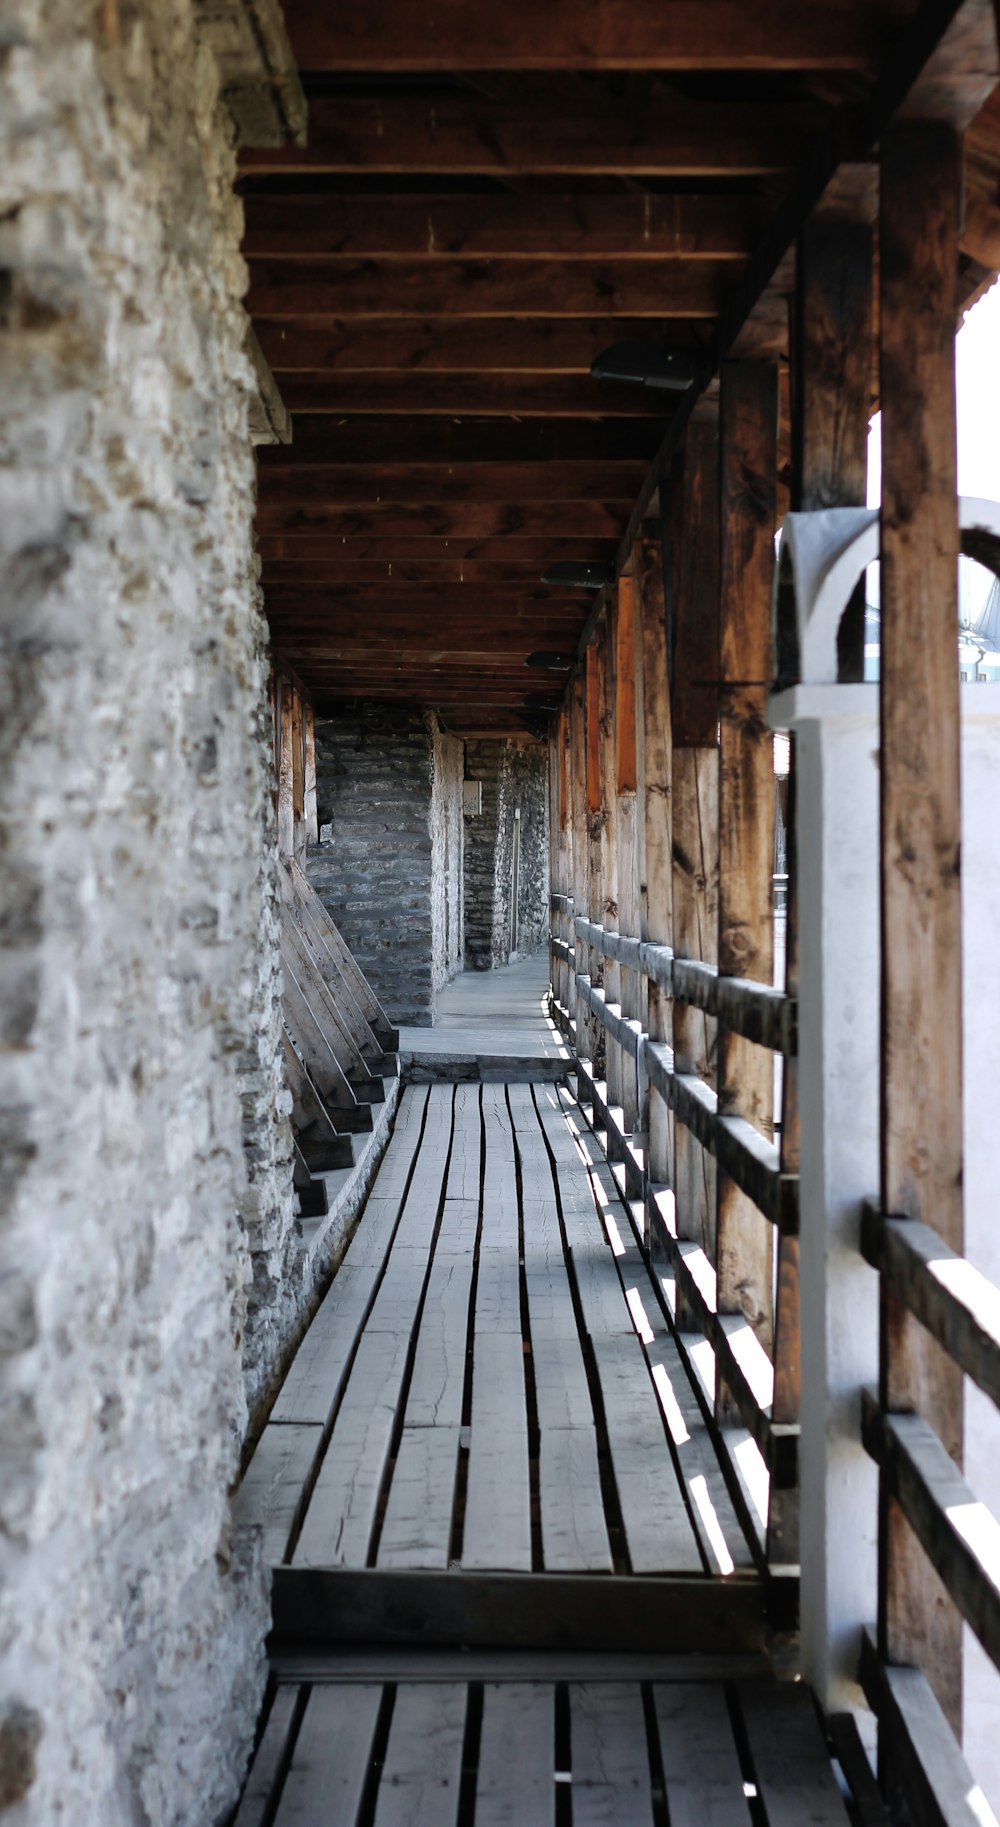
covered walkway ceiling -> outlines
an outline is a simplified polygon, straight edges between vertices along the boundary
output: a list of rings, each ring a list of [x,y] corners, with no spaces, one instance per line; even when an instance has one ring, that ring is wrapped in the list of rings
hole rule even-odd
[[[260,452],[259,551],[276,655],[297,673],[321,710],[348,696],[434,705],[455,733],[524,733],[525,694],[561,688],[558,676],[524,666],[534,650],[576,651],[596,599],[539,582],[554,560],[616,561],[626,527],[650,513],[689,416],[712,411],[713,372],[726,354],[788,359],[787,308],[797,228],[822,195],[874,213],[876,166],[868,161],[881,127],[908,94],[967,127],[967,201],[961,294],[969,297],[1000,260],[1000,115],[983,51],[993,34],[993,0],[844,0],[819,8],[794,0],[635,0],[505,0],[500,6],[409,0],[342,8],[321,0],[285,0],[285,14],[311,108],[308,146],[242,155],[253,325],[293,423],[293,443]],[[670,394],[590,378],[590,363],[612,342],[637,338],[698,356],[706,386]],[[779,457],[786,488],[790,439],[788,389],[783,385]]]

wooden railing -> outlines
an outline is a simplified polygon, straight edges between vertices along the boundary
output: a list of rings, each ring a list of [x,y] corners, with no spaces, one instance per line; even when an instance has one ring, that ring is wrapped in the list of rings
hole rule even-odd
[[[769,1580],[773,1617],[787,1624],[794,1614],[794,1562],[789,1562],[787,1533],[779,1539],[756,1507],[735,1448],[746,1435],[753,1441],[768,1475],[769,1510],[783,1507],[787,1532],[789,1501],[797,1487],[798,1422],[773,1416],[774,1361],[741,1312],[718,1312],[715,1266],[701,1243],[686,1235],[675,1192],[649,1178],[642,1131],[627,1132],[623,1108],[610,1103],[608,1089],[616,1054],[621,1077],[627,1062],[690,1135],[781,1237],[794,1241],[798,1230],[798,1178],[782,1170],[780,1146],[742,1117],[720,1113],[717,1091],[697,1074],[677,1072],[671,1047],[650,1037],[639,1018],[627,1018],[586,971],[574,971],[575,944],[583,957],[609,960],[638,977],[644,1007],[651,983],[673,1002],[695,1008],[752,1043],[794,1060],[797,1043],[795,998],[749,979],[722,977],[714,966],[674,956],[671,947],[610,930],[573,912],[572,896],[553,894],[551,952],[555,1016],[569,1039],[576,1037],[565,999],[567,972],[571,970],[577,1011],[584,1009],[603,1031],[608,1078],[598,1078],[590,1060],[579,1062],[579,1090],[608,1142],[609,1153],[623,1162],[627,1191],[642,1200],[649,1248],[665,1267],[665,1291],[708,1411],[715,1413],[714,1393],[694,1350],[699,1336],[710,1344],[727,1411],[723,1441],[728,1483]],[[776,1329],[780,1334],[782,1289],[779,1281]],[[572,929],[574,945],[562,934]],[[797,1287],[787,1291],[796,1304]]]
[[[897,1536],[888,1524],[893,1510],[907,1524],[959,1615],[973,1631],[996,1669],[1000,1670],[1000,1522],[976,1496],[935,1429],[922,1414],[890,1408],[883,1392],[865,1391],[862,1403],[862,1440],[880,1472],[880,1593],[878,1630],[865,1636],[860,1673],[866,1696],[880,1723],[880,1748],[885,1786],[900,1793],[915,1822],[980,1823],[994,1820],[961,1751],[959,1720],[948,1718],[931,1685],[944,1672],[936,1666],[900,1665],[893,1660],[886,1628]],[[884,1214],[871,1205],[863,1215],[861,1251],[880,1277],[883,1315],[893,1302],[914,1318],[954,1365],[1000,1408],[1000,1290],[923,1222]],[[886,1325],[882,1325],[880,1391],[889,1387],[892,1353]]]

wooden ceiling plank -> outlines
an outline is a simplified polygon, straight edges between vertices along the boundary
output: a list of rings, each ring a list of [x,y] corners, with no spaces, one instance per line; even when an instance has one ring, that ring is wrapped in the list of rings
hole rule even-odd
[[[272,575],[278,578],[293,571],[297,576],[312,568],[334,577],[339,567],[371,562],[436,565],[463,562],[477,564],[502,563],[506,566],[543,568],[557,559],[601,560],[608,550],[610,539],[564,539],[504,537],[493,539],[440,539],[412,536],[394,538],[388,529],[385,537],[357,537],[297,540],[265,535],[257,539],[257,551],[263,562],[265,578]]]
[[[666,422],[672,417],[674,397],[668,393],[595,381],[590,376],[472,375],[323,374],[294,372],[282,375],[281,390],[286,407],[293,412],[370,415],[433,416],[461,413],[482,416],[598,419],[603,411],[619,417],[654,418]]]
[[[667,318],[711,317],[717,312],[731,277],[729,261],[580,262],[497,259],[491,260],[351,260],[317,263],[307,260],[250,261],[251,284],[246,303],[251,315],[279,319],[446,317],[450,320],[502,316],[517,318],[619,316]]]
[[[567,69],[574,70],[868,70],[885,49],[886,38],[905,6],[834,2],[818,9],[797,0],[775,0],[750,8],[736,0],[672,0],[668,6],[631,6],[619,0],[547,0],[543,8],[524,0],[508,0],[500,9],[469,6],[466,0],[437,0],[432,11],[418,0],[382,0],[378,7],[333,7],[310,0],[285,0],[287,28],[300,68],[307,70],[378,71]]]
[[[614,257],[618,260],[742,259],[747,255],[762,224],[762,204],[752,197],[685,193],[666,195],[647,192],[639,194],[485,195],[249,195],[245,200],[246,227],[242,250],[247,259],[407,258],[436,262],[447,257],[557,259]]]
[[[667,318],[618,317],[611,326],[605,316],[581,318],[507,317],[461,319],[336,318],[322,320],[255,317],[255,331],[272,372],[286,374],[294,371],[461,373],[480,375],[500,372],[587,375],[594,359],[612,340],[665,340],[673,348],[696,349],[705,342],[705,322]]]
[[[621,493],[613,466],[631,464],[644,476],[661,438],[655,422],[605,417],[588,424],[575,419],[529,420],[511,423],[472,416],[413,421],[393,415],[294,415],[293,445],[259,446],[259,474],[271,476],[275,470],[300,469],[316,464],[339,464],[355,472],[367,465],[377,466],[376,486],[383,475],[392,476],[396,466],[447,465],[455,488],[463,488],[466,472],[474,474],[485,464],[535,465],[541,482],[544,469],[564,469],[570,475],[583,463],[605,467],[604,495]],[[514,499],[535,499],[530,490]]]
[[[593,94],[568,101],[557,93],[532,92],[517,100],[493,101],[474,96],[395,94],[379,98],[343,94],[310,96],[308,146],[243,150],[239,166],[244,173],[397,173],[485,175],[586,175],[708,177],[777,174],[793,168],[824,117],[818,102],[775,102],[770,96],[764,104],[686,98],[666,84],[648,85],[625,98]]]

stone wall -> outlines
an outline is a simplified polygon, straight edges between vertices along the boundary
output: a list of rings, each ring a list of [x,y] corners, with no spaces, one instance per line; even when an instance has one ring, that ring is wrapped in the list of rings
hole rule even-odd
[[[0,79],[0,568],[4,655],[0,686],[0,1210],[0,1324],[4,1454],[0,1482],[0,1808],[16,1827],[199,1827],[217,1820],[234,1796],[260,1696],[267,1595],[251,1553],[232,1537],[229,1499],[248,1405],[279,1342],[263,1319],[294,1237],[286,1124],[276,1104],[274,914],[265,886],[268,806],[261,724],[264,632],[252,575],[253,460],[246,427],[253,378],[246,360],[232,129],[219,101],[216,70],[185,0],[80,7],[79,0],[12,0],[5,13]]]
[[[546,941],[548,930],[548,752],[537,745],[526,746],[502,741],[477,741],[466,744],[467,777],[482,781],[482,813],[465,819],[465,930],[466,968],[487,970],[505,964],[511,954],[511,907],[515,813],[520,812],[520,850],[516,944],[516,956],[533,955]]]
[[[317,797],[321,842],[308,853],[308,878],[335,921],[390,1018],[400,1024],[430,1025],[436,989],[462,965],[462,926],[457,914],[460,897],[462,744],[442,736],[436,718],[420,710],[362,701],[316,723]],[[446,918],[445,880],[452,885]]]

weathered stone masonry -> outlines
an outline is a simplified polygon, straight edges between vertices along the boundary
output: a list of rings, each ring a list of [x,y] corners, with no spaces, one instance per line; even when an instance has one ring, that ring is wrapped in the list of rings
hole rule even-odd
[[[229,1498],[248,1406],[266,1379],[286,1322],[275,1296],[294,1244],[287,1133],[275,1072],[276,976],[273,909],[263,890],[270,833],[261,717],[265,638],[252,565],[253,463],[246,422],[255,382],[245,353],[232,125],[220,102],[217,69],[186,0],[79,6],[79,0],[13,0],[0,27],[0,556],[4,656],[0,698],[0,991],[3,1083],[0,1098],[0,1323],[3,1462],[0,1472],[0,1804],[16,1827],[198,1827],[218,1819],[234,1795],[259,1698],[266,1597],[253,1559],[231,1533]]]
[[[510,952],[513,835],[515,811],[520,811],[520,853],[517,931],[517,953],[528,956],[544,944],[548,931],[548,786],[547,755],[543,749],[521,747],[511,742],[471,741],[466,745],[467,776],[482,781],[482,812],[465,820],[465,931],[466,965],[469,969],[491,969],[507,963]]]
[[[316,721],[318,815],[322,842],[309,852],[308,875],[391,1019],[399,1023],[430,1024],[436,991],[461,967],[463,949],[461,789],[464,744],[442,734],[434,714],[367,701],[340,709],[335,718]]]

